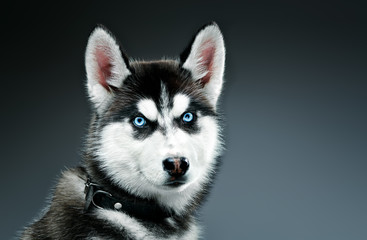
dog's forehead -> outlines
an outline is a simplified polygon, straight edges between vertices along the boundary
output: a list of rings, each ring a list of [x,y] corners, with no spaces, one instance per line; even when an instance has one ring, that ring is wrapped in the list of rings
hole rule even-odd
[[[156,62],[137,62],[132,65],[132,74],[127,78],[119,89],[114,93],[114,97],[105,116],[109,119],[112,115],[112,120],[116,120],[125,118],[129,118],[136,114],[140,113],[152,121],[157,121],[159,116],[167,115],[171,118],[177,118],[189,108],[196,104],[200,103],[200,108],[211,109],[211,106],[202,93],[202,87],[193,80],[188,72],[181,68],[176,61],[158,61]]]
[[[142,96],[148,96],[152,98],[156,101],[160,98],[161,82],[164,82],[168,91],[174,91],[181,88],[183,84],[187,83],[190,76],[187,71],[181,68],[176,61],[155,61],[153,62],[133,62],[131,65],[131,70],[132,74],[126,79],[120,88],[120,90],[124,91],[124,89],[129,88],[133,93],[138,94]]]
[[[190,101],[190,97],[182,93],[179,93],[172,97],[172,103],[166,101],[164,98],[166,95],[163,90],[161,93],[161,102],[157,105],[155,101],[152,99],[145,98],[138,101],[137,105],[138,111],[150,120],[155,121],[163,114],[170,115],[168,116],[174,118],[178,117],[188,109]]]
[[[119,93],[114,99],[119,102],[119,98],[127,104],[137,103],[142,100],[147,99],[152,99],[159,108],[163,105],[170,104],[171,108],[175,97],[179,93],[184,93],[188,96],[193,96],[195,92],[197,93],[199,88],[191,78],[190,74],[186,70],[182,69],[176,61],[157,61],[155,62],[136,62],[131,65],[133,74],[128,77],[120,88]]]

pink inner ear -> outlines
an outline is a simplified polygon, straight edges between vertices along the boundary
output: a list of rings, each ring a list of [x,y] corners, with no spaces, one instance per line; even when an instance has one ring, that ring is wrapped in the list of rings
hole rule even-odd
[[[212,42],[213,41],[207,40],[203,45],[203,47],[200,55],[201,59],[201,65],[207,72],[207,73],[201,80],[202,84],[204,85],[208,83],[210,81],[212,74],[214,59],[215,49],[216,51],[215,46]]]
[[[112,66],[111,60],[106,51],[108,50],[101,48],[97,48],[95,53],[96,59],[98,66],[97,72],[98,76],[99,82],[102,86],[108,90],[110,90],[109,85],[107,81],[111,76],[112,74],[111,70],[113,65]]]

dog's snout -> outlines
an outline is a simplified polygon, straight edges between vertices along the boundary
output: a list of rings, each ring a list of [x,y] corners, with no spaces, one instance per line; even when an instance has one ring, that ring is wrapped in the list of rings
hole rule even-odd
[[[189,160],[184,157],[169,157],[163,161],[163,169],[168,172],[171,176],[176,177],[180,177],[184,175],[187,171],[189,167]]]

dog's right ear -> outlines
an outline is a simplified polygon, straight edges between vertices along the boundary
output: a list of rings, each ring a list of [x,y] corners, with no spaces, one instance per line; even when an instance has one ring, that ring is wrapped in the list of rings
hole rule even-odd
[[[85,62],[87,77],[87,87],[90,99],[98,112],[102,112],[107,104],[108,104],[113,95],[113,90],[120,87],[129,74],[130,76],[129,63],[126,54],[121,51],[119,46],[111,33],[103,27],[97,27],[92,33],[89,38],[86,51]]]
[[[180,59],[183,68],[191,72],[193,80],[199,82],[203,88],[204,92],[213,106],[217,106],[217,101],[222,89],[225,60],[225,49],[223,37],[218,25],[214,22],[213,22],[201,28],[185,51],[181,54]]]

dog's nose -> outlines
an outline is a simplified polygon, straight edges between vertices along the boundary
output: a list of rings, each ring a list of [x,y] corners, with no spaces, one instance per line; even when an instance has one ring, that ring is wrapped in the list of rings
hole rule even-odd
[[[187,171],[189,167],[189,160],[184,157],[172,157],[165,159],[163,162],[163,169],[168,172],[171,176],[176,177],[180,177],[184,175]]]

